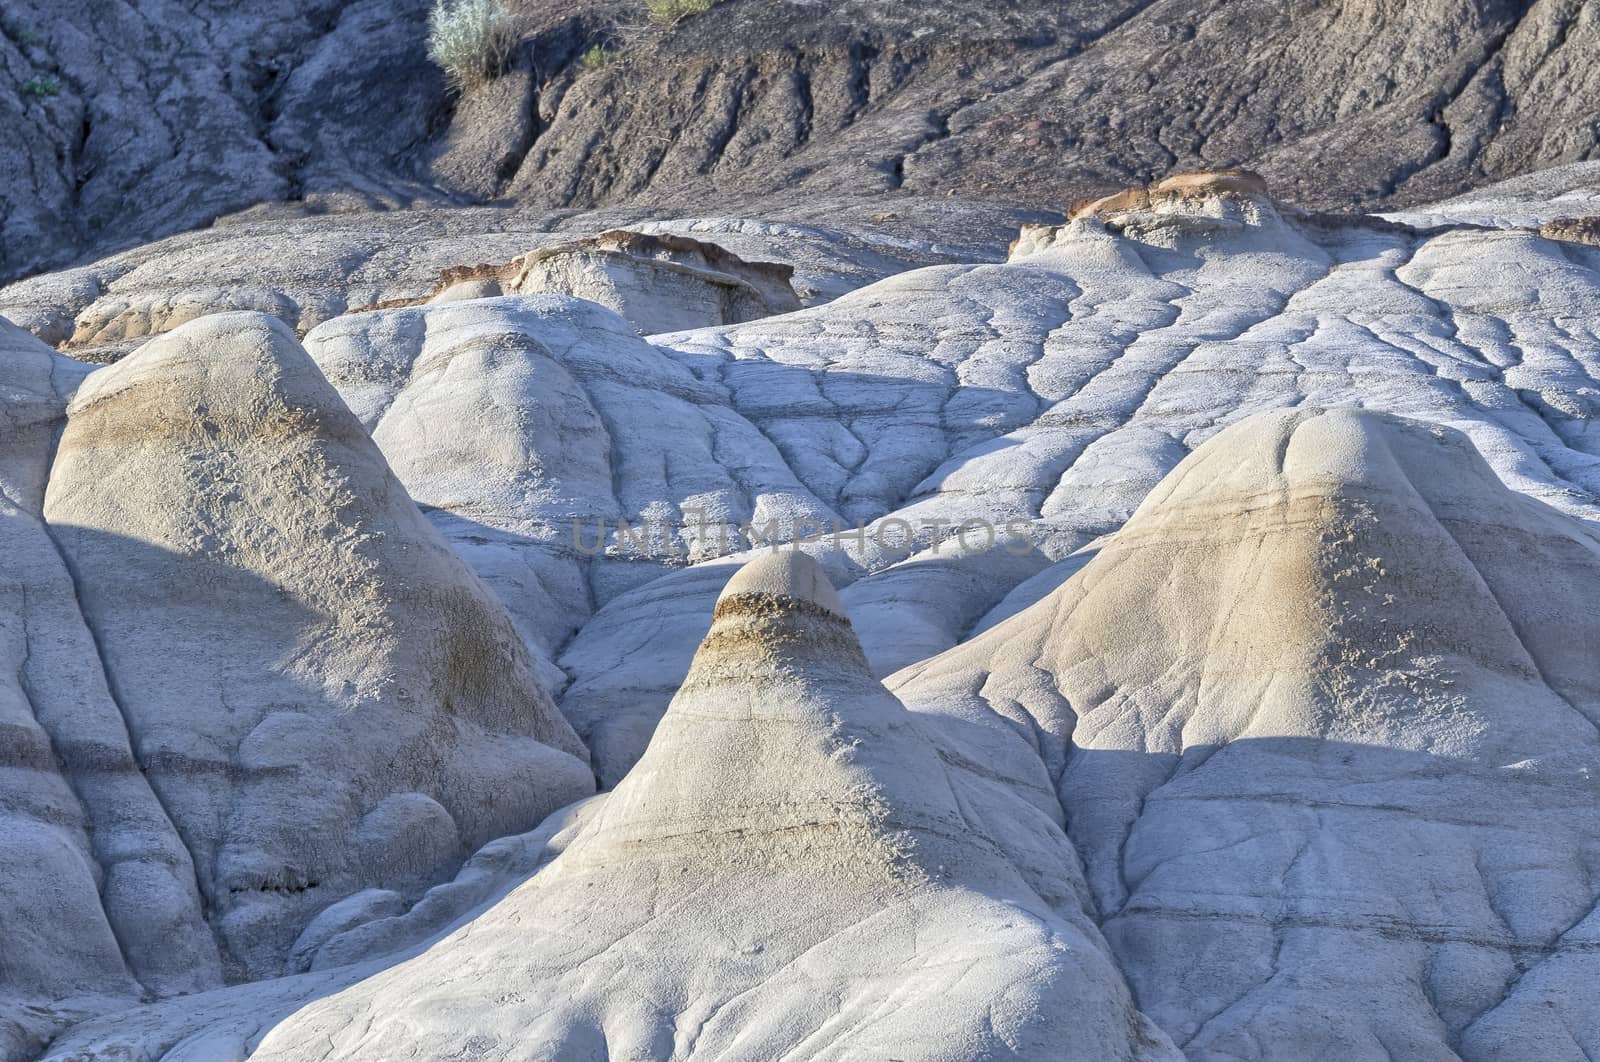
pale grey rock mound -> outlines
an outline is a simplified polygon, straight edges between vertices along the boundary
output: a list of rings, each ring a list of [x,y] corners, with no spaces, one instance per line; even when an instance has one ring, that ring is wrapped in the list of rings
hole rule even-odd
[[[796,479],[846,523],[842,547],[829,534],[804,548],[826,561],[873,661],[900,666],[963,640],[1017,584],[1121,526],[1146,494],[1197,445],[1251,413],[1306,404],[1382,410],[1464,431],[1505,484],[1582,520],[1600,521],[1599,340],[1582,322],[1600,318],[1600,252],[1586,245],[1548,240],[1526,231],[1422,230],[1389,222],[1313,215],[1284,205],[1245,181],[1223,189],[1202,175],[1178,194],[1157,194],[1063,224],[1029,228],[1006,263],[932,268],[902,273],[822,306],[747,324],[651,338],[774,444]],[[572,713],[580,690],[601,720],[584,728],[608,781],[637,756],[692,656],[728,570],[698,565],[608,597],[558,658],[573,680],[563,706]],[[947,566],[933,540],[972,520],[974,546],[1019,520],[1036,548],[1032,564],[994,548]],[[906,534],[903,520],[916,532],[909,556],[872,545]],[[849,533],[857,519],[868,524],[868,549],[857,549]]]
[[[651,334],[742,322],[801,308],[791,284],[794,267],[770,262],[749,262],[715,244],[671,234],[649,235],[619,229],[535,249],[501,265],[483,264],[444,270],[428,299],[394,300],[377,308],[391,308],[406,304],[451,302],[508,295],[561,294],[587,299],[615,310],[642,333]]]
[[[171,237],[75,268],[38,276],[0,288],[0,314],[81,360],[114,361],[148,339],[203,315],[246,309],[275,315],[301,334],[350,311],[418,304],[441,295],[482,297],[500,293],[502,265],[524,254],[588,239],[621,225],[664,241],[687,239],[714,245],[743,260],[794,268],[794,286],[805,305],[816,304],[905,269],[957,261],[999,260],[1014,223],[1003,211],[978,223],[928,223],[899,236],[871,223],[850,226],[782,223],[735,217],[667,219],[638,210],[569,214],[501,207],[440,209],[282,217],[259,211],[243,214],[207,229]],[[742,271],[775,312],[794,305],[774,273]],[[737,275],[710,270],[711,291],[742,290]],[[478,290],[461,287],[469,279]]]
[[[569,297],[542,294],[347,315],[308,335],[306,348],[376,441],[404,486],[461,554],[501,596],[554,684],[565,682],[550,661],[603,600],[715,546],[716,539],[731,539],[743,521],[828,522],[835,515],[797,481],[771,442],[727,408],[723,393],[638,336],[626,321],[601,305]],[[635,530],[650,521],[669,530],[654,559],[619,545],[623,519]]]
[[[350,314],[319,327],[306,338],[307,349],[377,441],[402,482],[448,539],[507,604],[536,657],[583,673],[562,698],[563,710],[589,744],[602,783],[613,785],[639,756],[710,620],[711,602],[731,569],[718,554],[742,554],[745,528],[829,529],[850,523],[802,482],[785,448],[801,439],[778,436],[735,408],[728,389],[668,348],[643,341],[621,317],[593,303],[564,296],[520,296]],[[969,551],[955,542],[907,561],[906,552],[823,542],[841,582],[859,615],[873,620],[863,633],[876,671],[882,674],[950,646],[1015,583],[1039,571],[1049,559],[1031,548],[1009,554],[975,534]],[[667,583],[659,600],[640,602],[634,593],[663,573],[688,566],[696,585],[680,616],[657,611],[677,593]],[[813,421],[829,408],[825,377],[774,380],[773,398],[799,388]],[[572,637],[613,601],[623,602],[582,647]],[[871,516],[893,508],[888,491],[864,500]],[[565,674],[549,662],[543,671],[552,686],[565,685]],[[930,388],[915,381],[912,402],[923,403]],[[899,417],[911,432],[915,413],[906,402]],[[646,524],[652,529],[647,550],[634,541]],[[637,688],[643,675],[653,685],[646,697]]]
[[[425,944],[489,909],[561,853],[609,796],[600,793],[552,814],[529,833],[495,839],[472,856],[452,880],[430,889],[418,902],[407,907],[400,896],[386,890],[369,890],[323,912],[303,933],[290,957],[290,970],[331,970],[391,958],[409,948]]]
[[[500,289],[505,294],[565,293],[613,308],[646,335],[738,323],[799,309],[801,305],[790,284],[793,267],[763,262],[749,262],[716,245],[680,236],[655,236],[616,230],[593,237],[540,249],[517,258],[500,271]]]
[[[204,918],[189,854],[136,762],[94,640],[80,613],[73,580],[40,516],[50,461],[70,396],[86,371],[13,326],[0,321],[0,668],[0,916],[0,1059],[33,1057],[65,1023],[99,1011],[131,1005],[146,994],[166,995],[220,985],[221,963]]]
[[[251,313],[205,318],[141,348],[137,355],[91,375],[72,401],[45,495],[44,514],[77,581],[79,598],[126,719],[137,758],[193,857],[195,876],[232,977],[276,975],[303,925],[334,902],[363,889],[382,888],[413,896],[452,874],[466,856],[492,838],[527,830],[551,811],[593,790],[585,750],[551,703],[508,616],[419,513],[363,429],[281,322]]]
[[[1600,1046],[1582,987],[1600,973],[1594,926],[1600,846],[1600,689],[1591,655],[1600,633],[1600,541],[1587,526],[1505,488],[1461,433],[1367,411],[1306,409],[1273,411],[1227,429],[1191,454],[1061,589],[960,647],[890,678],[889,686],[911,709],[1038,736],[1086,867],[1106,935],[1142,1006],[1191,1058],[1486,1059],[1585,1056]]]
[[[435,887],[407,910],[403,900],[387,890],[365,890],[331,906],[308,925],[290,958],[291,970],[303,970],[309,962],[314,970],[132,1008],[80,1022],[50,1044],[42,1059],[51,1062],[80,1062],[87,1058],[158,1058],[171,1062],[202,1062],[247,1058],[268,1031],[311,1001],[342,990],[426,950],[446,933],[482,914],[560,854],[607,797],[602,794],[554,813],[530,833],[496,839],[473,856],[453,880]]]
[[[645,757],[556,858],[498,905],[415,958],[306,1007],[275,1025],[253,1050],[255,1059],[389,1058],[406,1050],[437,1057],[466,1049],[485,1056],[771,1058],[790,1053],[821,1058],[883,1053],[927,1058],[1177,1058],[1169,1044],[1138,1014],[1086,916],[1053,907],[1034,893],[980,822],[970,820],[938,755],[906,711],[872,677],[825,576],[804,556],[786,552],[753,562],[731,581],[719,603],[717,620]]]

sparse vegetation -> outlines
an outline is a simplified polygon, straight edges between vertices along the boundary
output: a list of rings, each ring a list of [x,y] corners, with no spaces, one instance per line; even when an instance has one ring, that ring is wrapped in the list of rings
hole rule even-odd
[[[61,86],[59,82],[50,78],[33,78],[23,84],[22,92],[26,95],[36,99],[44,99],[61,95]]]
[[[465,92],[484,84],[502,72],[516,43],[515,23],[507,14],[499,0],[436,0],[429,22],[428,54],[431,60],[441,67],[457,90]]]
[[[710,9],[718,0],[644,0],[651,21],[661,25],[672,25],[691,15],[702,13]]]
[[[617,53],[608,49],[601,45],[595,45],[582,54],[580,61],[583,67],[587,69],[594,69],[604,66],[615,58]]]

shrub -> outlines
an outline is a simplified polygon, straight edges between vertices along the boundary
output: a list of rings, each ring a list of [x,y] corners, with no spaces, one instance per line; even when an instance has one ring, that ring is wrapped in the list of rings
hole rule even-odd
[[[513,22],[505,12],[499,0],[436,0],[429,22],[428,53],[430,59],[442,68],[456,90],[465,92],[496,77],[503,69],[515,44],[516,36]]]
[[[657,24],[672,25],[686,17],[709,10],[717,0],[646,0],[646,6],[650,19]]]
[[[595,45],[582,54],[580,62],[587,69],[594,69],[603,66],[615,58],[616,54],[600,45]]]
[[[35,78],[23,83],[22,90],[24,94],[37,99],[43,99],[58,96],[62,90],[59,82],[49,78]]]

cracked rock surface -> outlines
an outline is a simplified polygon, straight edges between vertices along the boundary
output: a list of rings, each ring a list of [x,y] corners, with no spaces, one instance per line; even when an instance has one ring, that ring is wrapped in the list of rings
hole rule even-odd
[[[1205,438],[1253,412],[1302,405],[1374,407],[1462,430],[1506,483],[1582,520],[1596,517],[1600,470],[1593,425],[1600,343],[1589,324],[1600,310],[1600,261],[1595,248],[1516,230],[1421,231],[1299,214],[1256,193],[1173,200],[1160,207],[1027,230],[1007,264],[932,268],[895,276],[824,306],[741,326],[652,338],[772,442],[796,479],[849,528],[861,520],[870,530],[864,547],[848,536],[804,547],[825,559],[883,673],[961,641],[1020,582],[1120,526],[1154,484]],[[689,659],[727,567],[695,566],[606,599],[559,659],[572,678],[567,710],[576,716],[603,702],[608,722],[635,747]],[[949,531],[968,519],[993,529],[1022,520],[1037,558],[993,548],[979,531],[960,541]],[[591,729],[603,777],[620,777],[627,764],[612,765]],[[890,520],[908,521],[916,531],[911,550],[893,549],[905,533]]]
[[[9,672],[7,770],[38,781],[5,819],[14,868],[38,866],[39,880],[8,871],[8,971],[0,1034],[26,1042],[84,1008],[73,997],[169,995],[280,973],[300,929],[332,901],[370,887],[413,898],[450,875],[485,841],[531,828],[552,811],[593,791],[586,751],[550,701],[508,616],[415,508],[370,439],[281,322],[237,313],[200,320],[83,381],[81,368],[6,325],[5,575]]]
[[[321,323],[357,311],[425,302],[439,296],[466,297],[459,278],[493,276],[496,287],[507,265],[533,252],[581,242],[623,224],[647,240],[693,240],[752,261],[771,261],[794,270],[790,296],[768,295],[777,309],[796,296],[806,305],[817,304],[891,274],[924,265],[1002,259],[1016,225],[1039,215],[1025,211],[1004,211],[969,226],[965,210],[957,226],[933,216],[896,235],[879,225],[792,224],[733,217],[687,217],[668,221],[630,209],[568,214],[510,208],[417,208],[397,212],[299,217],[250,217],[161,240],[87,265],[42,275],[0,288],[0,315],[79,359],[108,362],[123,356],[150,338],[209,314],[241,309],[275,316],[303,335]],[[689,320],[669,301],[658,297],[641,300],[652,322],[663,312],[674,316],[671,327],[725,322],[728,318]],[[543,289],[591,297],[604,293],[581,275],[565,281],[551,277]],[[480,285],[477,296],[497,293]]]
[[[209,1031],[191,1032],[176,1020],[162,1035],[244,1048],[260,1059],[387,1058],[411,1049],[440,1057],[463,1049],[487,1057],[582,1057],[597,1050],[640,1057],[857,1057],[862,1052],[948,1058],[1176,1059],[1171,1043],[1136,1010],[1083,903],[1086,896],[1076,853],[1039,813],[971,769],[943,761],[936,740],[870,675],[837,596],[814,560],[787,552],[755,560],[730,581],[718,602],[716,620],[644,761],[582,824],[553,860],[484,915],[412,959],[272,1022],[259,1013],[212,1013]]]
[[[1600,572],[1600,542],[1588,526],[1505,488],[1458,431],[1358,410],[1290,409],[1260,415],[1226,429],[1178,466],[1095,556],[1058,591],[967,644],[894,676],[888,684],[908,706],[1041,733],[1107,937],[1142,1006],[1191,1058],[1479,1059],[1584,1056],[1596,1044],[1593,1008],[1575,993],[1596,972],[1594,864],[1600,853],[1595,771],[1600,759],[1600,686],[1590,656],[1600,615],[1590,598]]]
[[[277,316],[203,316],[96,370],[0,323],[1,415],[1,673],[19,676],[0,704],[21,750],[0,783],[7,857],[59,887],[4,882],[28,944],[0,999],[0,1046],[16,1058],[388,1058],[398,1056],[842,1057],[912,1044],[912,1057],[1575,1059],[1600,1052],[1595,1016],[1600,639],[1600,440],[1600,249],[1551,226],[1543,200],[1580,201],[1590,178],[1570,169],[1388,220],[1308,213],[1240,174],[1171,178],[1022,229],[1007,260],[911,268],[787,315],[645,337],[612,309],[558,294],[509,296],[336,313],[299,340]],[[742,537],[767,523],[805,541],[775,553]],[[39,961],[67,940],[73,964]]]
[[[0,735],[0,846],[6,871],[0,875],[0,902],[6,912],[5,986],[0,992],[0,1058],[31,1057],[63,1023],[97,1011],[129,1005],[146,993],[174,994],[218,987],[223,979],[217,948],[204,921],[191,856],[138,763],[127,725],[113,697],[94,637],[79,608],[72,575],[41,513],[54,440],[84,369],[13,327],[0,322],[0,557]]]

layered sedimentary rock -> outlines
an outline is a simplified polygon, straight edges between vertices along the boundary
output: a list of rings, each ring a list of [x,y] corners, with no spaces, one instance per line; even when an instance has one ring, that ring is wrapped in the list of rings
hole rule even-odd
[[[715,538],[732,539],[743,521],[820,522],[836,519],[794,477],[770,441],[728,409],[719,391],[640,338],[627,321],[593,302],[558,296],[532,296],[354,314],[317,329],[307,339],[308,350],[381,447],[400,480],[457,549],[506,602],[534,653],[548,662],[603,600],[715,546]],[[650,522],[652,543],[635,549],[620,541],[623,520],[636,530]],[[546,663],[551,682],[565,681]]]
[[[908,211],[908,204],[957,196],[1047,208],[1179,168],[1249,165],[1321,208],[1407,203],[1595,154],[1591,117],[1600,89],[1588,57],[1600,32],[1582,0],[1481,4],[1420,0],[1399,6],[1256,2],[1220,8],[1174,0],[1110,0],[1068,7],[1043,0],[998,4],[935,0],[907,8],[847,0],[827,11],[793,0],[738,0],[662,27],[642,26],[637,0],[510,4],[522,38],[503,77],[458,100],[426,56],[426,0],[266,0],[252,7],[207,0],[174,11],[156,0],[85,0],[81,6],[13,0],[0,33],[0,69],[14,89],[0,100],[0,120],[17,135],[0,164],[0,280],[189,228],[264,200],[301,212],[367,210],[403,204],[511,200],[557,209],[637,202],[695,215],[728,207],[796,222]]]
[[[684,237],[613,230],[589,238],[557,244],[524,254],[503,266],[468,269],[443,277],[434,302],[510,294],[562,294],[583,298],[614,309],[646,335],[748,321],[801,308],[790,284],[793,267],[765,262],[749,262],[716,245]]]
[[[1014,198],[1046,207],[1181,169],[1249,165],[1316,208],[1364,207],[1452,194],[1472,184],[1594,156],[1595,134],[1587,119],[1600,84],[1582,56],[1600,34],[1589,8],[1576,0],[1486,5],[1425,0],[1399,5],[1332,5],[1309,0],[1217,6],[1174,0],[1120,0],[1067,6],[1036,1],[987,5],[948,0],[896,7],[846,0],[820,19],[814,7],[786,0],[743,0],[719,5],[599,67],[566,70],[539,99],[540,133],[509,183],[509,192],[552,202],[728,195],[734,190],[764,194],[776,210],[873,192],[880,202],[920,194]]]
[[[304,1009],[273,1027],[251,1056],[259,1059],[388,1058],[406,1050],[441,1056],[464,1049],[487,1055],[774,1058],[789,1053],[828,1058],[880,1053],[923,1058],[1040,1057],[1111,1059],[1178,1057],[1137,1013],[1082,909],[1043,901],[1006,858],[986,822],[972,819],[948,770],[909,714],[872,678],[826,576],[806,557],[787,552],[751,563],[727,585],[711,632],[645,757],[555,861],[485,915],[414,959]],[[1075,856],[1063,848],[1063,867],[1075,871]]]
[[[1073,203],[1068,212],[1069,222],[1086,218],[1113,219],[1120,215],[1136,211],[1150,211],[1181,204],[1185,201],[1229,197],[1247,201],[1267,194],[1267,185],[1263,177],[1246,170],[1234,169],[1217,171],[1200,171],[1170,175],[1145,187],[1130,188],[1104,196],[1086,198]]]
[[[948,235],[945,223],[933,217],[891,233],[876,225],[801,225],[734,217],[663,219],[633,209],[574,214],[504,208],[417,209],[376,214],[287,217],[245,215],[208,229],[185,233],[91,263],[0,287],[0,314],[81,360],[114,361],[148,339],[208,314],[244,309],[277,316],[300,334],[350,311],[419,304],[435,297],[480,297],[503,292],[501,276],[518,257],[584,242],[626,223],[634,241],[704,244],[713,259],[735,258],[744,263],[731,272],[718,268],[691,268],[673,275],[713,302],[696,317],[673,318],[672,327],[698,326],[793,308],[796,295],[810,306],[891,274],[921,265],[1001,258],[1011,229],[1030,212],[997,212]],[[771,307],[729,318],[724,312],[722,292],[757,292],[728,302]],[[572,293],[606,299],[591,283]],[[663,300],[641,303],[659,321]],[[793,288],[777,274],[792,266]]]
[[[1144,495],[1194,447],[1251,413],[1303,404],[1375,408],[1463,430],[1505,483],[1576,517],[1600,519],[1600,440],[1594,428],[1600,382],[1600,251],[1523,231],[1419,230],[1381,220],[1313,215],[1275,201],[1247,182],[1191,178],[1183,193],[1134,196],[1129,206],[1025,231],[1008,263],[913,270],[819,307],[744,325],[653,338],[697,376],[720,387],[731,409],[773,442],[798,481],[846,523],[867,522],[867,550],[831,538],[804,547],[825,559],[875,660],[910,631],[920,653],[955,644],[1013,587],[1039,570],[987,545],[988,533],[1020,520],[1041,556],[1058,561],[1123,524]],[[614,728],[638,749],[642,721],[664,708],[673,679],[685,671],[724,573],[690,568],[605,600],[560,658],[577,691],[623,708]],[[975,521],[967,550],[946,541],[966,521]],[[911,553],[875,547],[905,539],[908,527]]]
[[[1600,246],[1600,217],[1593,216],[1559,218],[1545,223],[1539,227],[1539,233],[1549,239],[1586,244],[1592,246]]]
[[[585,749],[555,710],[505,612],[418,512],[370,439],[281,322],[259,315],[233,313],[196,321],[89,378],[72,401],[44,499],[44,515],[77,582],[78,597],[128,724],[136,759],[193,857],[193,871],[232,976],[275,975],[304,923],[332,902],[365,887],[417,895],[489,839],[529,829],[552,810],[592,790]]]
[[[913,709],[1033,733],[1052,772],[1111,944],[1143,1007],[1193,1059],[1318,1057],[1439,1059],[1583,1056],[1600,1046],[1585,988],[1600,971],[1593,869],[1600,860],[1600,814],[1594,778],[1600,765],[1600,690],[1592,655],[1600,635],[1600,541],[1587,526],[1505,488],[1460,433],[1352,410],[1270,412],[1224,431],[1183,462],[1064,587],[967,644],[891,678],[889,685]]]
[[[622,318],[592,303],[564,297],[532,296],[378,311],[333,321],[307,336],[307,348],[371,432],[405,486],[458,551],[501,596],[539,659],[555,659],[597,608],[672,569],[695,563],[698,582],[681,631],[676,620],[633,627],[573,667],[589,679],[563,699],[563,709],[591,747],[601,780],[613,785],[644,749],[650,730],[688,663],[675,655],[705,628],[710,602],[754,538],[814,534],[826,540],[849,523],[799,481],[769,433],[733,408],[720,381],[692,371],[672,351],[642,341]],[[894,614],[894,626],[873,624],[865,635],[874,670],[881,675],[949,646],[1011,586],[1049,563],[1036,549],[988,550],[984,536],[971,535],[976,557],[953,542],[896,565],[910,549],[880,550],[867,538],[838,552],[835,569],[841,581],[862,580],[845,592],[865,615]],[[606,653],[627,656],[630,669],[647,669],[657,638],[665,650],[651,695],[611,688]],[[566,675],[548,662],[543,671],[551,685],[566,685]],[[631,619],[655,618],[654,602],[631,612]]]
[[[60,1042],[54,1059],[88,1051],[227,1050],[264,1059],[386,1059],[401,1051],[747,1057],[910,1052],[918,1057],[1178,1058],[1299,1057],[1467,1059],[1580,1056],[1597,1048],[1588,988],[1594,981],[1600,695],[1590,657],[1599,632],[1600,540],[1586,526],[1505,487],[1459,432],[1377,413],[1309,408],[1269,412],[1223,431],[1188,458],[1052,593],[964,645],[891,678],[892,695],[871,678],[840,601],[815,563],[789,550],[746,564],[720,594],[710,632],[641,761],[614,792],[540,831],[551,852],[518,857],[533,877],[460,927],[380,973],[381,962],[215,993],[84,1025]],[[394,916],[371,924],[379,937],[404,929]]]
[[[934,968],[1024,984],[1028,999],[950,1050],[1138,1052],[1142,1035],[1061,1030],[1056,1011],[1136,1018],[1128,998],[1191,1057],[1512,1058],[1593,1054],[1596,711],[1593,523],[1599,517],[1600,251],[1531,231],[1329,217],[1278,204],[1246,175],[1197,175],[1096,203],[1065,224],[1029,227],[1005,263],[920,270],[779,318],[642,339],[619,315],[581,299],[523,296],[348,314],[306,338],[350,415],[280,327],[250,315],[191,324],[82,387],[45,505],[71,571],[29,559],[0,673],[25,672],[11,703],[29,765],[4,796],[20,852],[56,852],[61,920],[27,925],[29,986],[0,1003],[28,1057],[67,1020],[234,976],[310,972],[91,1019],[55,1041],[52,1056],[392,1056],[402,1040],[467,1051],[477,1029],[508,1054],[598,1043],[618,1053],[731,1052],[727,1022],[761,1030],[752,1053],[848,1051],[829,1036],[852,1021],[898,1038],[902,1019],[945,1029],[924,999],[949,997],[953,1028],[991,1001],[962,979],[927,989]],[[84,370],[8,334],[28,356],[16,364],[17,497],[39,497],[61,413]],[[876,916],[826,894],[792,901],[783,867],[834,882],[813,829],[771,831],[788,805],[742,793],[822,794],[869,878]],[[50,643],[74,615],[90,645],[59,635],[84,672],[86,729],[127,735],[87,758],[49,757],[76,741],[40,691]],[[699,900],[796,949],[804,933],[738,898],[748,892],[821,928],[816,950],[778,971],[724,949]],[[532,734],[493,708],[517,698],[457,676],[523,676],[534,666],[555,687],[609,794],[536,821],[594,786],[536,683],[510,679],[543,727]],[[840,589],[836,602],[803,561],[744,569],[714,539],[775,516]],[[793,702],[822,702],[861,743],[814,773],[787,743]],[[159,935],[198,944],[175,959],[122,933],[106,883],[138,871],[137,903],[167,887]],[[957,907],[972,913],[959,938],[892,950],[904,910],[943,926]],[[836,622],[847,611],[856,634],[819,668],[785,654]],[[857,854],[908,835],[916,890]],[[513,786],[566,773],[508,822],[490,821]],[[834,798],[837,763],[884,780],[870,798]],[[88,946],[80,969],[42,964],[66,926]],[[296,837],[282,823],[314,816],[313,833],[354,854],[344,863]],[[467,777],[496,787],[481,820],[456,809]],[[938,966],[842,966],[844,954],[923,956]],[[869,676],[932,657],[889,681],[913,711],[901,716]],[[1011,946],[1021,965],[971,954],[972,930]],[[655,524],[654,554],[626,548],[621,520]],[[654,956],[713,954],[703,984]],[[166,818],[104,832],[114,809],[143,807]],[[795,603],[767,615],[728,604],[763,594]],[[938,880],[919,851],[969,870]],[[878,986],[912,976],[916,1001]],[[1034,921],[995,922],[993,902]]]
[[[222,982],[218,953],[204,920],[190,856],[135,761],[126,727],[107,682],[93,637],[81,615],[72,578],[40,516],[49,464],[70,396],[85,371],[12,326],[0,323],[0,676],[0,934],[5,942],[0,964],[0,1058],[30,1057],[69,1019],[118,1006],[130,1006],[146,993],[168,994],[215,987]]]

